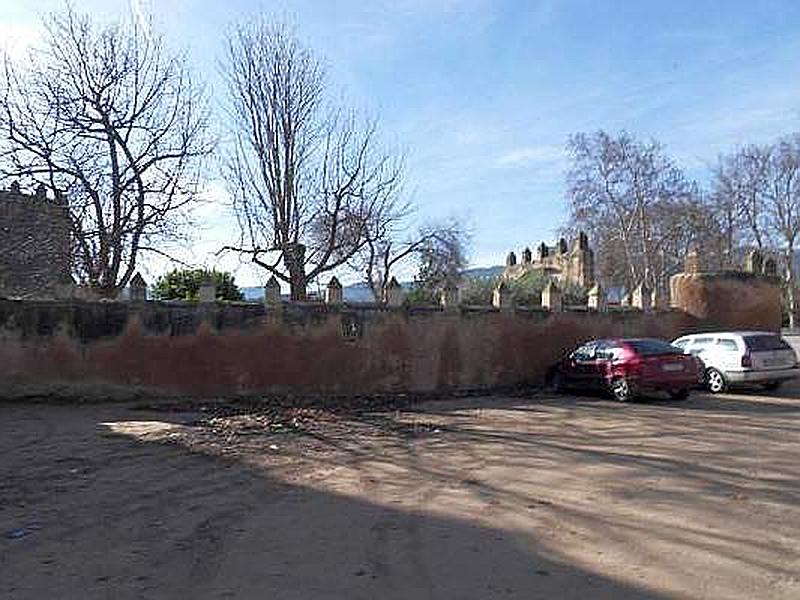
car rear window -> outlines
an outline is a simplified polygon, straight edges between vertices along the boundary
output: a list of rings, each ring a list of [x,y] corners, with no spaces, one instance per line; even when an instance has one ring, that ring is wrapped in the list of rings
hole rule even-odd
[[[667,354],[683,354],[682,350],[669,343],[660,340],[650,339],[641,339],[639,340],[628,340],[626,343],[633,348],[636,353],[643,356],[647,356]]]
[[[759,335],[755,336],[746,336],[743,338],[748,349],[755,352],[764,351],[787,350],[791,348],[784,340],[777,336],[771,335]]]

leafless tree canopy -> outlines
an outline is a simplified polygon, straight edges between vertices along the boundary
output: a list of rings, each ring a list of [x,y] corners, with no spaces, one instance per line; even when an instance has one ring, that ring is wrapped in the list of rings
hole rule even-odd
[[[796,135],[778,141],[769,151],[769,161],[765,197],[766,211],[768,227],[775,235],[784,257],[784,269],[788,303],[789,325],[795,328],[797,313],[797,296],[795,272],[795,255],[800,229],[800,136]]]
[[[468,246],[470,242],[470,236],[461,223],[455,221],[438,225],[434,225],[423,228],[421,233],[422,245],[417,258],[418,266],[417,285],[425,288],[429,291],[438,291],[447,286],[457,285],[461,280],[462,274],[468,263]]]
[[[657,142],[641,142],[624,132],[615,137],[601,131],[590,135],[578,134],[571,137],[568,146],[571,164],[567,179],[570,208],[570,227],[586,230],[595,241],[599,251],[598,274],[605,284],[629,289],[643,282],[655,291],[666,293],[669,275],[679,270],[690,246],[717,243],[716,224],[706,211],[697,186],[686,178]]]
[[[199,89],[193,85],[181,59],[168,56],[160,40],[136,26],[117,25],[101,29],[69,9],[65,13],[47,18],[44,45],[32,51],[24,64],[14,65],[6,58],[0,111],[0,163],[4,177],[36,180],[65,193],[69,204],[75,248],[74,264],[77,276],[104,295],[113,296],[132,278],[139,253],[178,232],[186,206],[194,199],[201,158],[212,150],[206,131],[207,109]]]
[[[669,275],[680,270],[687,250],[692,245],[702,252],[706,267],[712,269],[738,268],[747,250],[753,248],[781,255],[790,323],[794,326],[798,306],[795,287],[795,254],[800,232],[800,135],[787,136],[770,144],[745,146],[721,157],[712,173],[710,191],[704,195],[695,183],[687,179],[657,142],[642,143],[624,132],[616,137],[601,131],[591,135],[579,134],[570,138],[569,149],[572,161],[568,176],[568,190],[571,210],[569,226],[583,228],[592,233],[599,250],[598,273],[606,284],[629,288],[643,281],[655,289],[665,289]]]
[[[353,258],[351,265],[355,271],[361,274],[377,302],[386,302],[389,284],[396,271],[403,263],[416,262],[421,274],[427,277],[429,284],[455,283],[466,264],[466,251],[467,235],[462,225],[454,220],[438,223],[429,223],[416,230],[408,230],[406,219],[411,207],[406,203],[401,210],[394,210],[381,214],[367,227],[364,247]]]
[[[718,164],[713,173],[712,192],[712,209],[719,220],[724,235],[726,250],[731,256],[735,256],[738,248],[749,246],[764,250],[769,246],[768,226],[766,222],[766,206],[763,192],[767,181],[771,151],[767,148],[752,145],[740,149],[728,155],[720,157]]]
[[[752,246],[781,255],[782,259],[790,325],[795,326],[797,307],[795,267],[795,256],[800,228],[800,135],[795,134],[761,146],[747,146],[720,158],[714,181],[714,196],[725,200],[724,209],[729,227],[725,234],[731,241],[731,245]]]
[[[354,114],[332,106],[325,71],[320,61],[285,26],[262,22],[237,28],[229,37],[225,69],[228,80],[232,149],[226,162],[225,175],[240,223],[241,235],[239,246],[230,247],[291,286],[292,299],[305,299],[307,283],[322,274],[347,264],[367,243],[370,227],[404,212],[397,200],[403,168],[401,159],[378,148],[375,122],[363,122]]]

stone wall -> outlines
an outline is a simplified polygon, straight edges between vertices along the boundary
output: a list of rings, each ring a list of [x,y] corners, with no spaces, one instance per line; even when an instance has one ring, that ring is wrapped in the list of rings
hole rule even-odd
[[[264,303],[220,303],[146,302],[144,292],[131,295],[140,300],[127,302],[64,300],[60,301],[0,300],[0,396],[47,393],[53,388],[73,391],[109,385],[128,390],[208,396],[256,395],[275,392],[357,394],[485,389],[540,383],[548,367],[580,342],[598,337],[653,337],[671,339],[690,332],[738,329],[780,329],[780,285],[775,279],[743,273],[686,273],[672,278],[673,306],[670,310],[650,310],[650,301],[635,302],[636,307],[611,310],[584,307],[568,309],[548,295],[545,309],[517,309],[500,301],[500,307],[464,307],[448,301],[439,307],[411,307],[362,304],[281,303],[269,293]]]
[[[49,199],[43,187],[39,188],[34,195],[23,194],[15,184],[8,190],[0,190],[0,296],[13,297],[55,297],[60,286],[70,281],[70,232],[67,206],[59,199]]]
[[[212,395],[258,394],[284,391],[353,394],[384,392],[423,392],[462,389],[483,389],[540,382],[548,366],[580,341],[597,336],[654,336],[670,338],[698,329],[698,321],[679,311],[652,313],[632,311],[606,313],[527,311],[500,311],[488,309],[382,308],[292,304],[271,309],[259,304],[230,304],[198,305],[157,303],[87,302],[39,302],[0,300],[0,385],[7,395],[56,386],[76,389],[103,384],[177,394]]]
[[[743,272],[696,272],[679,274],[672,277],[670,283],[670,296],[672,306],[684,311],[688,314],[716,329],[726,330],[737,329],[752,329],[774,331],[780,331],[782,321],[780,281],[775,277],[764,276],[763,274]]]

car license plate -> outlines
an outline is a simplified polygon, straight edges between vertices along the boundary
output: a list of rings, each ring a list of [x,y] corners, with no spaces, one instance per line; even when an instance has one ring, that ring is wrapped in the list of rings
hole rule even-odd
[[[683,363],[668,363],[661,366],[664,371],[670,372],[683,371]]]

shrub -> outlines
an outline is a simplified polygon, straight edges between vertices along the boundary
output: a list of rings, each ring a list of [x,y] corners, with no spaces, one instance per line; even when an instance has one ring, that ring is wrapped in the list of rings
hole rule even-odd
[[[233,275],[227,272],[205,269],[176,269],[158,278],[153,290],[153,297],[158,300],[177,300],[198,301],[199,287],[208,277],[216,284],[216,296],[217,300],[240,301],[244,299],[243,294],[237,286]]]

